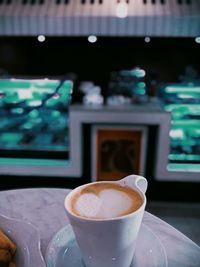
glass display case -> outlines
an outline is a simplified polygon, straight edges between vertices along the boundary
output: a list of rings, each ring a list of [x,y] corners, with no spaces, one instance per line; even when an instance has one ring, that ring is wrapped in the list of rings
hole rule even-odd
[[[165,111],[171,112],[172,117],[170,135],[170,151],[168,157],[168,162],[167,169],[169,178],[183,178],[183,180],[196,180],[196,179],[200,180],[200,121],[200,85],[195,85],[191,83],[185,84],[170,84],[163,87],[160,91],[160,97]]]
[[[73,88],[73,81],[68,79],[62,79],[64,80],[43,78],[37,79],[16,79],[13,78],[9,79],[0,79],[0,116],[1,120],[0,127],[0,170],[7,165],[7,172],[9,167],[27,165],[37,166],[39,165],[52,166],[54,160],[59,165],[65,164],[69,157],[69,106],[71,99]]]

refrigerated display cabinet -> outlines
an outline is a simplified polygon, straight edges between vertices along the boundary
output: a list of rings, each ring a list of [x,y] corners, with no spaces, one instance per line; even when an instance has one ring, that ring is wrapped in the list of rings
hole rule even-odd
[[[176,179],[185,181],[200,180],[200,85],[189,83],[187,84],[169,84],[162,87],[160,91],[160,97],[163,107],[165,111],[171,112],[170,146],[170,151],[168,157],[168,164],[166,170],[166,178],[171,180],[172,179],[176,180]]]
[[[69,144],[69,107],[73,90],[73,81],[69,79],[37,78],[13,78],[9,79],[0,79],[0,173],[3,174],[50,175],[65,176],[68,172],[70,175]]]

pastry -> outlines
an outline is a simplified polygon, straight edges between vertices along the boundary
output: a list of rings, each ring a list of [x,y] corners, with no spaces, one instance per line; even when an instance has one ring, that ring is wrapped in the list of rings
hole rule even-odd
[[[15,254],[17,248],[15,243],[11,240],[10,239],[1,229],[0,231],[0,267],[15,267],[17,266],[13,263],[11,263]]]

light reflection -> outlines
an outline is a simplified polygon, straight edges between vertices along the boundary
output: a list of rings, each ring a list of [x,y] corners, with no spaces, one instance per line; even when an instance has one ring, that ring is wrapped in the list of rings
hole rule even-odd
[[[46,39],[47,38],[43,35],[38,35],[38,37],[37,38],[39,42],[44,42]]]
[[[88,36],[88,42],[93,43],[95,43],[97,41],[97,37],[95,35],[92,35]]]
[[[147,44],[148,43],[151,41],[150,37],[145,37],[144,40]]]
[[[199,44],[200,44],[200,36],[198,36],[195,38],[195,42]]]

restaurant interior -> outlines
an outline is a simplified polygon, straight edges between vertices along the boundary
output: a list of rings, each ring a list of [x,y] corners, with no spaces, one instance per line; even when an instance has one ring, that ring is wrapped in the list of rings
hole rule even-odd
[[[200,246],[200,82],[200,2],[196,0],[147,0],[57,1],[12,1],[2,0],[0,4],[0,186],[1,192],[19,189],[42,188],[67,188],[71,189],[89,182],[99,181],[118,180],[130,174],[142,175],[148,180],[147,201],[147,211],[157,216],[176,228]]]

